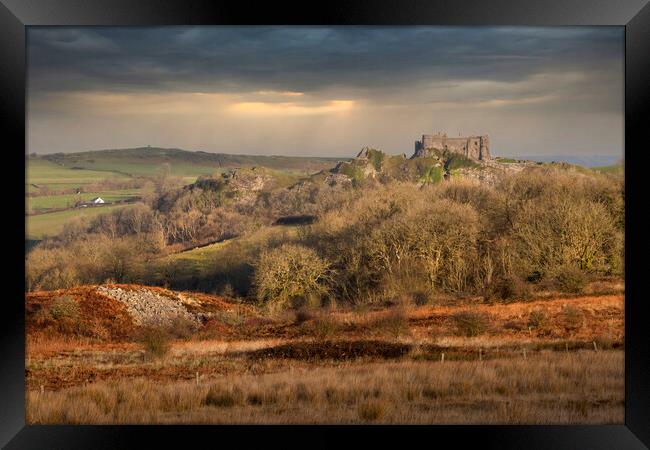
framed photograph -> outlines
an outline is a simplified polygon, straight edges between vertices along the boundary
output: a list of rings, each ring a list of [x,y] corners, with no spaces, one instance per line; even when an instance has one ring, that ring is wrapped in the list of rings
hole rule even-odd
[[[644,292],[648,222],[643,215],[650,42],[650,8],[645,0],[510,2],[362,2],[296,6],[201,2],[0,0],[0,109],[10,142],[5,151],[7,174],[7,237],[25,261],[7,263],[4,323],[0,442],[8,448],[114,448],[187,444],[188,435],[212,443],[233,440],[241,446],[331,447],[358,437],[367,445],[398,445],[416,439],[439,446],[442,439],[461,447],[639,449],[650,446],[650,385]]]

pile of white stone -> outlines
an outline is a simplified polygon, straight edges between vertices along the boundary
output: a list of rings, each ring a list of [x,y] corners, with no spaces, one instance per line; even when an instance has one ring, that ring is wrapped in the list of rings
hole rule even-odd
[[[99,286],[96,291],[117,300],[124,304],[134,323],[141,326],[163,327],[170,326],[176,318],[186,319],[195,322],[200,322],[200,318],[191,313],[184,307],[181,299],[168,297],[146,289],[141,288],[136,290],[124,289],[119,287]]]

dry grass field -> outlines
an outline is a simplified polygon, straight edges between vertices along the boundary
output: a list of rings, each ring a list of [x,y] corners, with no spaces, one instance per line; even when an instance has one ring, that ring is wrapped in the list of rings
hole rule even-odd
[[[132,380],[114,380],[54,391],[30,390],[27,398],[29,423],[88,423],[97,424],[120,423],[188,423],[192,424],[259,423],[399,423],[528,424],[623,423],[624,411],[623,355],[621,351],[583,351],[567,353],[544,351],[526,357],[481,361],[450,361],[446,362],[414,361],[410,358],[389,362],[340,362],[301,364],[284,363],[279,367],[269,362],[249,366],[246,374],[233,373],[204,379],[163,383],[142,376]]]
[[[179,295],[196,311],[211,311],[214,318],[200,329],[184,336],[170,336],[162,352],[138,337],[137,330],[122,305],[101,294],[92,286],[27,294],[27,420],[33,424],[76,423],[401,423],[584,424],[623,423],[624,403],[623,317],[624,297],[613,282],[586,295],[565,296],[541,295],[536,300],[487,304],[470,299],[452,304],[308,310],[270,314],[252,306],[229,303],[227,298],[197,293],[177,293],[158,288],[145,288],[161,295]],[[43,322],[40,311],[53,307],[63,294],[77,301],[81,312],[74,323]],[[144,287],[120,284],[122,289],[140,293]],[[87,333],[70,334],[70,328]]]

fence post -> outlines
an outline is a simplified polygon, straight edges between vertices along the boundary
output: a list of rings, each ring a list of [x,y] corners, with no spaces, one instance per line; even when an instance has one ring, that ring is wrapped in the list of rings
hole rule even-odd
[[[597,344],[594,340],[593,343],[594,351],[598,352],[596,351],[598,351]]]
[[[199,386],[199,373],[197,370],[196,375],[196,385]]]
[[[441,363],[444,363],[445,359],[445,356],[444,351],[441,355]]]
[[[479,348],[479,361],[482,361],[482,350],[483,349]]]

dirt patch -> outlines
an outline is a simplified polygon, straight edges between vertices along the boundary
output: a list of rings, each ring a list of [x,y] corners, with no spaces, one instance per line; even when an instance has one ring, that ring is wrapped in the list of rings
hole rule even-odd
[[[410,351],[412,346],[408,344],[371,340],[360,340],[358,341],[334,341],[312,342],[299,342],[289,343],[245,353],[247,357],[255,359],[276,358],[307,360],[325,360],[329,359],[338,360],[346,360],[366,357],[387,359],[402,357]]]

